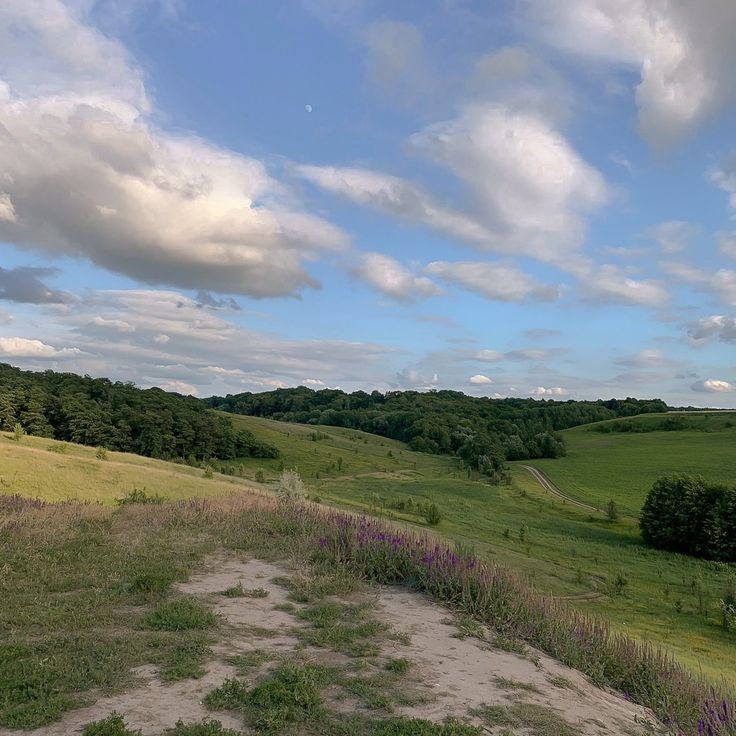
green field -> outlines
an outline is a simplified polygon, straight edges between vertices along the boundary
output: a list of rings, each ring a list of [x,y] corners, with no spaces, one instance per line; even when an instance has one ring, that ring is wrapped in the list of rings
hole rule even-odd
[[[567,456],[556,460],[533,460],[526,463],[540,469],[567,494],[602,509],[613,498],[622,512],[636,517],[653,482],[664,474],[676,472],[703,475],[708,481],[732,484],[736,481],[736,412],[711,413],[674,415],[683,418],[692,428],[680,431],[661,431],[628,433],[595,431],[597,427],[615,424],[619,419],[562,431],[567,444]],[[645,415],[625,420],[644,427],[660,422],[663,415]]]
[[[383,514],[403,524],[415,525],[475,548],[478,553],[522,572],[541,590],[565,598],[582,610],[609,618],[616,628],[640,639],[662,644],[691,669],[736,683],[736,638],[719,627],[718,599],[734,566],[711,563],[648,549],[640,543],[635,519],[624,516],[614,523],[553,498],[521,467],[512,467],[512,485],[495,487],[468,476],[455,459],[412,452],[398,442],[352,430],[288,424],[240,415],[233,420],[281,448],[281,458],[269,460],[246,458],[231,463],[249,480],[261,469],[268,483],[277,480],[281,468],[298,468],[312,497],[335,506]],[[144,484],[150,491],[177,497],[247,490],[250,481],[223,476],[205,479],[200,470],[114,453],[105,461],[96,460],[94,449],[70,446],[66,454],[50,452],[51,441],[25,437],[20,446],[8,439],[0,438],[0,476],[4,491],[56,499],[69,497],[110,500]],[[645,458],[638,454],[638,443],[658,442],[675,448],[669,458],[698,460],[707,447],[717,447],[719,454],[736,435],[726,426],[715,432],[675,432],[627,435],[597,434],[584,428],[569,431],[570,458],[538,464],[565,490],[603,505],[620,487],[614,471],[624,465],[628,447],[642,462],[629,462],[632,481],[622,487],[646,490],[650,478],[671,470],[698,470],[710,478],[714,454],[694,468],[681,464],[670,468],[667,459],[657,458],[657,467],[643,480],[638,475]],[[565,466],[583,467],[584,445],[576,446],[576,436],[600,449],[590,465],[589,477],[600,472],[604,490],[585,496],[565,483]],[[410,497],[417,501],[435,501],[444,516],[438,527],[429,527],[418,514],[400,512],[391,506]],[[637,509],[635,491],[627,497],[614,496],[622,507],[632,513]],[[605,465],[600,458],[607,448],[618,448],[619,459]],[[727,458],[724,451],[720,463],[721,473],[713,479],[725,480]]]

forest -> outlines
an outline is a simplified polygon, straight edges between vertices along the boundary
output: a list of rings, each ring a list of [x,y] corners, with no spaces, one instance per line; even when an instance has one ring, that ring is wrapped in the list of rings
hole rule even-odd
[[[230,419],[212,413],[200,400],[155,388],[143,390],[130,383],[113,382],[108,379],[84,377],[69,373],[24,371],[0,362],[0,430],[12,431],[18,424],[28,434],[158,458],[201,462],[212,458],[229,459],[248,456],[261,457],[278,457],[278,448],[258,440],[249,431],[233,429]]]
[[[228,412],[272,418],[277,420],[352,428],[407,442],[413,450],[437,454],[452,454],[462,459],[468,466],[492,478],[499,478],[506,461],[545,457],[554,458],[565,454],[564,440],[556,432],[570,427],[597,421],[646,413],[667,411],[667,405],[661,400],[615,399],[604,401],[560,401],[517,398],[497,399],[471,397],[457,391],[393,391],[386,393],[357,391],[349,394],[337,389],[314,390],[303,387],[259,393],[245,393],[205,399],[206,405]]]

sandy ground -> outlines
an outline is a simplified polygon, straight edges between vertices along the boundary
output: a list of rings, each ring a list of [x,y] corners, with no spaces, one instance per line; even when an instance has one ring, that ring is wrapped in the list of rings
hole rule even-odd
[[[380,587],[363,597],[376,602],[376,617],[410,636],[410,643],[383,642],[382,656],[407,658],[416,664],[409,673],[414,692],[429,695],[423,704],[396,708],[398,714],[440,721],[449,715],[466,718],[473,708],[483,705],[511,705],[521,701],[555,709],[563,718],[587,736],[642,733],[642,722],[656,722],[651,713],[614,693],[595,688],[583,675],[530,648],[524,657],[491,647],[493,632],[486,630],[486,637],[458,639],[451,612],[422,596],[402,589]],[[225,726],[249,733],[238,716],[224,712],[211,713],[201,703],[202,698],[236,671],[222,660],[227,656],[259,648],[288,654],[299,642],[290,632],[301,623],[288,612],[274,610],[274,605],[287,602],[287,591],[271,579],[291,573],[285,568],[260,561],[224,557],[214,559],[199,573],[178,588],[183,593],[203,597],[225,620],[225,634],[215,647],[204,678],[168,684],[161,683],[153,666],[138,669],[139,684],[122,694],[100,698],[93,705],[66,713],[60,721],[33,731],[0,730],[0,736],[66,736],[80,732],[85,724],[107,717],[113,710],[123,715],[129,727],[142,730],[143,736],[157,736],[180,720],[187,722],[216,718]],[[269,596],[260,598],[222,596],[217,593],[240,583],[246,588],[265,588]],[[342,655],[307,648],[300,652],[321,661],[337,662]],[[539,692],[504,687],[499,677],[533,686]],[[550,682],[551,677],[564,677],[573,687],[557,687]],[[330,703],[338,709],[349,709],[357,706],[346,699]],[[249,627],[271,630],[266,637],[263,632]],[[491,734],[504,729],[487,730]]]

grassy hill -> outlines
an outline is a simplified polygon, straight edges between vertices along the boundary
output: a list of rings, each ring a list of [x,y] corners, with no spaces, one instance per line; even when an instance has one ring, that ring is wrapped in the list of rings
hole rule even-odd
[[[580,610],[609,618],[614,628],[642,640],[661,644],[692,669],[736,683],[736,638],[719,627],[718,601],[732,568],[648,549],[641,544],[635,519],[624,517],[614,523],[551,497],[522,467],[513,467],[511,486],[492,486],[467,475],[455,458],[412,452],[401,443],[357,431],[331,427],[297,425],[241,415],[233,421],[280,449],[280,459],[243,458],[231,462],[246,479],[217,475],[204,479],[202,470],[110,452],[106,461],[96,460],[94,449],[69,445],[66,454],[52,452],[53,442],[27,437],[19,445],[0,436],[0,492],[57,499],[70,497],[111,501],[138,486],[171,497],[218,495],[259,485],[251,482],[262,469],[267,483],[276,480],[282,467],[297,467],[312,496],[332,505],[386,516],[400,523],[447,537],[525,575],[539,590],[567,599]],[[666,434],[662,441],[682,443],[670,458],[699,457],[702,438],[724,444],[734,437],[724,418],[716,432],[687,431],[679,440],[676,432],[623,435],[576,430],[587,441],[636,446]],[[437,502],[443,517],[438,527],[428,527],[420,515],[396,508],[408,499]],[[566,481],[552,472],[569,460],[547,462],[543,468],[567,491]],[[584,468],[583,449],[576,450],[574,439],[570,443],[572,461]],[[638,488],[646,489],[648,481],[635,475],[642,466],[650,470],[643,461],[631,471]],[[589,476],[593,485],[600,461],[593,457]],[[666,460],[659,459],[657,473],[685,467],[668,468]],[[603,504],[614,492],[609,489],[599,493]],[[697,448],[687,450],[691,440]]]
[[[582,426],[563,431],[567,446],[567,456],[556,460],[531,460],[526,463],[540,469],[557,485],[569,495],[601,508],[613,498],[623,513],[637,515],[652,483],[666,473],[679,472],[702,475],[709,481],[733,484],[736,479],[736,412],[697,413],[638,416],[625,420],[635,431],[600,431],[619,425],[623,420],[615,420]],[[681,423],[684,428],[665,431],[649,431],[662,425],[663,418]]]
[[[257,488],[252,482],[215,473],[212,478],[204,478],[204,470],[130,454],[107,451],[105,460],[97,459],[95,448],[25,435],[19,443],[14,441],[5,433],[0,433],[0,495],[19,495],[51,501],[77,500],[113,504],[115,499],[126,495],[135,489],[144,489],[149,495],[157,494],[167,499],[218,496]]]

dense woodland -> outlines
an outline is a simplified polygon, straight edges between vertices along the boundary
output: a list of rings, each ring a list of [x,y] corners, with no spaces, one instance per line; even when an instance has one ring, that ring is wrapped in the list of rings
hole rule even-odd
[[[9,365],[0,363],[0,430],[12,430],[18,423],[29,434],[159,458],[204,461],[212,458],[225,459],[248,456],[263,457],[278,457],[278,449],[256,439],[250,432],[233,430],[231,421],[212,412],[199,400],[156,388],[142,390],[129,383],[112,382],[108,379],[83,377],[68,373],[22,371]]]
[[[708,483],[698,476],[674,475],[661,478],[652,487],[643,506],[640,521],[642,536],[646,543],[657,548],[723,562],[736,562],[736,489],[721,485]]]
[[[326,389],[319,391],[300,387],[255,394],[249,393],[205,399],[209,406],[225,411],[286,421],[353,428],[407,442],[412,449],[435,454],[455,454],[469,466],[495,479],[501,473],[505,461],[544,457],[558,457],[565,454],[564,442],[556,431],[591,422],[652,412],[666,411],[668,407],[663,401],[630,399],[589,402],[522,399],[502,399],[474,398],[457,391],[395,391],[386,393],[357,391],[349,394],[339,390]]]

